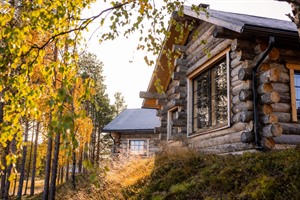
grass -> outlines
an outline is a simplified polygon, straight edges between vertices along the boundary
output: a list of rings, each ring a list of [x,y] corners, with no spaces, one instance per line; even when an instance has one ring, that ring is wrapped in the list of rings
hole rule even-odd
[[[166,152],[153,158],[147,159],[135,159],[128,161],[124,161],[114,162],[109,170],[93,170],[89,175],[77,177],[78,187],[74,192],[68,182],[58,188],[57,199],[90,199],[94,200],[109,199],[155,200],[182,199],[271,199],[299,199],[300,189],[300,149],[289,149],[291,150],[276,151],[252,154],[248,153],[241,156],[227,155],[228,156],[203,155],[191,150],[179,150],[170,152]]]

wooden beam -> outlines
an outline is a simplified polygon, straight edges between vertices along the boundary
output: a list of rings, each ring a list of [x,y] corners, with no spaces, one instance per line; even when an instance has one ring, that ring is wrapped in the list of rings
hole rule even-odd
[[[163,94],[157,93],[147,92],[141,91],[139,95],[141,97],[139,98],[150,99],[161,99],[166,98],[166,96],[163,92]]]

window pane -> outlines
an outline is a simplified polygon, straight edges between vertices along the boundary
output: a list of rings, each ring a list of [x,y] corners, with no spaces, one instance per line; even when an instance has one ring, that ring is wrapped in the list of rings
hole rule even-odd
[[[300,117],[300,73],[298,70],[296,73],[295,71],[294,80],[295,84],[295,88],[296,104],[297,114],[298,120]]]
[[[131,154],[140,155],[147,155],[147,141],[145,140],[130,140],[129,146],[130,152]]]
[[[219,126],[227,123],[228,118],[227,101],[228,103],[227,92],[227,73],[226,58],[208,70],[197,77],[193,81],[193,115],[193,131],[201,129]]]

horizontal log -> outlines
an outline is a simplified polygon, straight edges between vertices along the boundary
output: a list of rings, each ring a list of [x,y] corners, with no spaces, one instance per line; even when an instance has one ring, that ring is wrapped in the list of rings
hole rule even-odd
[[[165,127],[155,127],[154,129],[154,133],[167,133],[167,128]]]
[[[280,93],[285,93],[290,92],[290,86],[288,84],[280,83],[271,83],[272,86],[274,90]]]
[[[265,84],[260,84],[257,89],[257,92],[260,94],[268,93],[272,91],[273,89],[272,85],[270,84],[272,83],[263,83]]]
[[[179,80],[184,78],[185,80],[186,76],[186,73],[184,72],[173,72],[171,77],[172,77],[173,80]]]
[[[285,134],[298,134],[299,136],[300,132],[300,124],[294,123],[279,123],[282,127],[284,135]]]
[[[278,122],[287,123],[291,122],[292,121],[292,117],[291,113],[276,112],[274,112],[272,113],[278,117]]]
[[[286,68],[284,64],[273,62],[269,63],[271,62],[267,63],[263,63],[258,69],[258,72],[266,71],[274,68],[278,69],[282,72],[288,73],[288,69]]]
[[[172,123],[174,127],[183,127],[187,125],[187,123],[185,119],[173,119],[173,123]]]
[[[289,83],[290,81],[290,77],[288,73],[282,72],[281,72],[279,76],[279,78],[278,82],[283,83]]]
[[[263,72],[259,74],[259,82],[260,84],[273,82],[277,82],[279,80],[280,74],[280,70],[275,68],[273,69],[271,69]]]
[[[242,111],[241,114],[240,118],[241,122],[250,122],[252,119],[253,121],[254,113],[253,111]]]
[[[186,91],[186,87],[182,86],[176,86],[169,88],[167,92],[166,91],[167,96],[170,96],[171,94],[178,93],[185,93]]]
[[[231,81],[231,86],[234,87],[243,83],[243,81],[239,80],[234,80],[236,81]]]
[[[173,99],[167,103],[167,107],[170,108],[177,106],[186,106],[186,99]]]
[[[263,138],[277,137],[281,135],[283,131],[282,126],[280,124],[276,123],[272,124],[269,124],[262,127],[262,133],[261,133]]]
[[[185,53],[187,49],[187,46],[181,45],[173,45],[172,48],[172,52],[177,52],[177,51],[181,53]]]
[[[275,112],[279,112],[290,113],[291,111],[291,105],[287,103],[276,103],[269,105],[271,106],[273,111]]]
[[[241,112],[239,112],[232,115],[232,122],[235,123],[241,122]]]
[[[250,80],[252,77],[252,69],[248,68],[241,68],[238,73],[238,76],[239,80]]]
[[[178,119],[186,119],[187,117],[187,113],[183,111],[178,111],[177,113],[176,111],[175,118]]]
[[[264,115],[268,115],[272,113],[273,113],[273,108],[270,106],[274,104],[262,104],[264,105],[260,105],[259,108],[259,114]]]
[[[278,122],[278,118],[277,116],[273,114],[268,114],[270,115],[264,115],[260,116],[260,118],[261,122],[265,124],[276,123]]]
[[[284,134],[280,136],[275,138],[274,139],[277,145],[278,144],[285,144],[300,145],[300,135],[286,135]]]
[[[235,95],[237,96],[233,96],[232,100],[232,104],[235,105],[236,105],[240,103],[241,103],[239,96],[240,95]]]
[[[252,112],[253,108],[253,101],[245,101],[247,102],[242,102],[238,104],[233,106],[232,109],[232,111],[234,114],[242,111],[247,111],[251,110]]]
[[[232,69],[230,74],[232,78],[239,75],[238,74],[238,73],[241,68],[243,68],[243,65],[238,65],[238,66]]]
[[[255,145],[251,143],[246,143],[238,142],[236,143],[226,144],[214,146],[212,147],[208,147],[199,149],[199,151],[200,151],[207,154],[220,154],[222,155],[228,153],[232,154],[236,152],[241,153],[239,152],[244,152],[249,150],[253,150],[255,149]]]
[[[255,56],[255,55],[252,49],[251,50],[247,50],[245,49],[240,51],[239,51],[237,56],[243,61],[244,60],[253,60]]]
[[[251,122],[249,121],[253,120],[253,111],[243,111],[236,113],[232,115],[232,121],[233,123],[244,122],[242,123],[247,122]]]
[[[280,101],[280,95],[279,93],[275,91],[271,91],[271,92],[263,94],[260,96],[260,100],[262,104],[269,104],[276,103]]]
[[[246,143],[248,143],[253,142],[255,138],[254,133],[255,132],[243,132],[241,135],[241,142]]]
[[[236,38],[240,36],[240,34],[236,32],[220,26],[216,26],[213,32],[213,36],[216,38],[223,38],[232,39]]]
[[[246,40],[234,39],[231,44],[231,51],[237,51],[244,50],[246,49],[250,51],[254,50],[255,46],[255,43],[248,40]]]
[[[182,66],[186,66],[188,62],[186,59],[179,58],[174,60],[174,65],[175,67]]]
[[[248,122],[250,123],[241,123],[243,122],[236,123],[231,127],[216,131],[211,132],[201,135],[193,137],[191,137],[191,142],[196,143],[200,142],[198,141],[207,140],[205,139],[220,137],[231,133],[238,132],[249,132],[253,131],[253,121]]]
[[[242,102],[244,102],[248,100],[252,100],[253,98],[253,91],[249,89],[242,89],[239,93],[239,100]]]
[[[267,43],[260,43],[254,48],[254,52],[255,54],[259,54],[259,55],[263,54],[265,50],[266,50],[268,45],[265,44]],[[279,50],[276,48],[272,48],[272,50],[270,52],[267,57],[269,57],[266,59],[271,60],[277,60],[279,57]]]
[[[166,98],[166,94],[162,93],[163,94],[158,93],[148,92],[141,91],[139,95],[141,97],[139,98],[152,99],[161,99]]]
[[[241,84],[236,86],[232,88],[232,95],[237,95],[239,94],[241,90],[245,89],[247,90],[252,89],[252,81],[250,80],[246,80],[248,81],[243,81]]]
[[[231,68],[235,68],[243,63],[242,62],[240,59],[241,58],[236,57],[238,58],[233,58],[235,59],[231,60],[230,64]]]
[[[241,142],[241,136],[242,132],[235,132],[237,133],[232,133],[222,136],[214,138],[209,138],[205,140],[202,140],[196,143],[194,147],[199,148],[204,148],[206,147],[219,145],[233,143],[237,142]]]
[[[273,138],[272,137],[270,138],[262,138],[261,143],[261,145],[265,148],[269,150],[275,147],[275,143],[276,144]]]
[[[217,47],[211,50],[210,51],[210,56],[213,57],[215,56],[224,50],[231,44],[231,40],[225,40],[221,42],[217,45]],[[196,62],[192,64],[188,64],[189,70],[188,68],[187,75],[189,75],[191,73],[200,66],[204,64],[208,59],[207,57],[204,57],[200,59]]]
[[[171,88],[177,86],[181,86],[185,87],[186,85],[186,79],[184,78],[182,78],[178,80],[172,80],[168,87]]]
[[[212,35],[213,31],[215,27],[216,26],[212,26],[212,24],[210,24],[206,23],[203,27],[204,28],[201,28],[197,34],[200,37],[198,37],[191,43],[190,44],[187,49],[186,52],[188,55],[192,53],[197,48],[204,43],[202,42],[206,40],[207,40],[210,35]]]
[[[280,101],[278,102],[283,103],[289,103],[290,105],[291,101],[291,98],[290,93],[279,93],[280,97]]]
[[[186,72],[188,69],[186,65],[185,65],[184,65],[177,64],[173,66],[176,66],[176,72]]]

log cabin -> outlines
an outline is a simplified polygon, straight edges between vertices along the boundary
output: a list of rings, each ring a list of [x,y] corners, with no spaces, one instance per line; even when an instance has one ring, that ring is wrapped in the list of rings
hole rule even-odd
[[[113,146],[112,151],[113,155],[118,156],[122,155],[127,157],[130,156],[135,156],[148,157],[152,155],[159,150],[158,146],[160,142],[160,134],[154,132],[154,128],[159,125],[159,119],[156,115],[156,111],[153,109],[126,109],[122,112],[103,128],[103,132],[109,133],[113,141]]]
[[[194,12],[190,6],[183,9],[184,16],[174,12],[171,19],[184,28],[179,33],[174,22],[169,26],[170,36],[165,39],[152,76],[147,91],[140,92],[140,98],[144,98],[142,107],[156,109],[156,114],[160,120],[160,126],[155,128],[155,133],[159,134],[168,146],[181,146],[193,148],[199,151],[217,154],[238,153],[287,148],[300,144],[300,48],[299,37],[296,26],[293,22],[214,10],[210,9],[208,5],[199,5],[207,11]],[[172,57],[168,56],[163,52],[172,52]],[[157,92],[157,81],[162,91]]]

